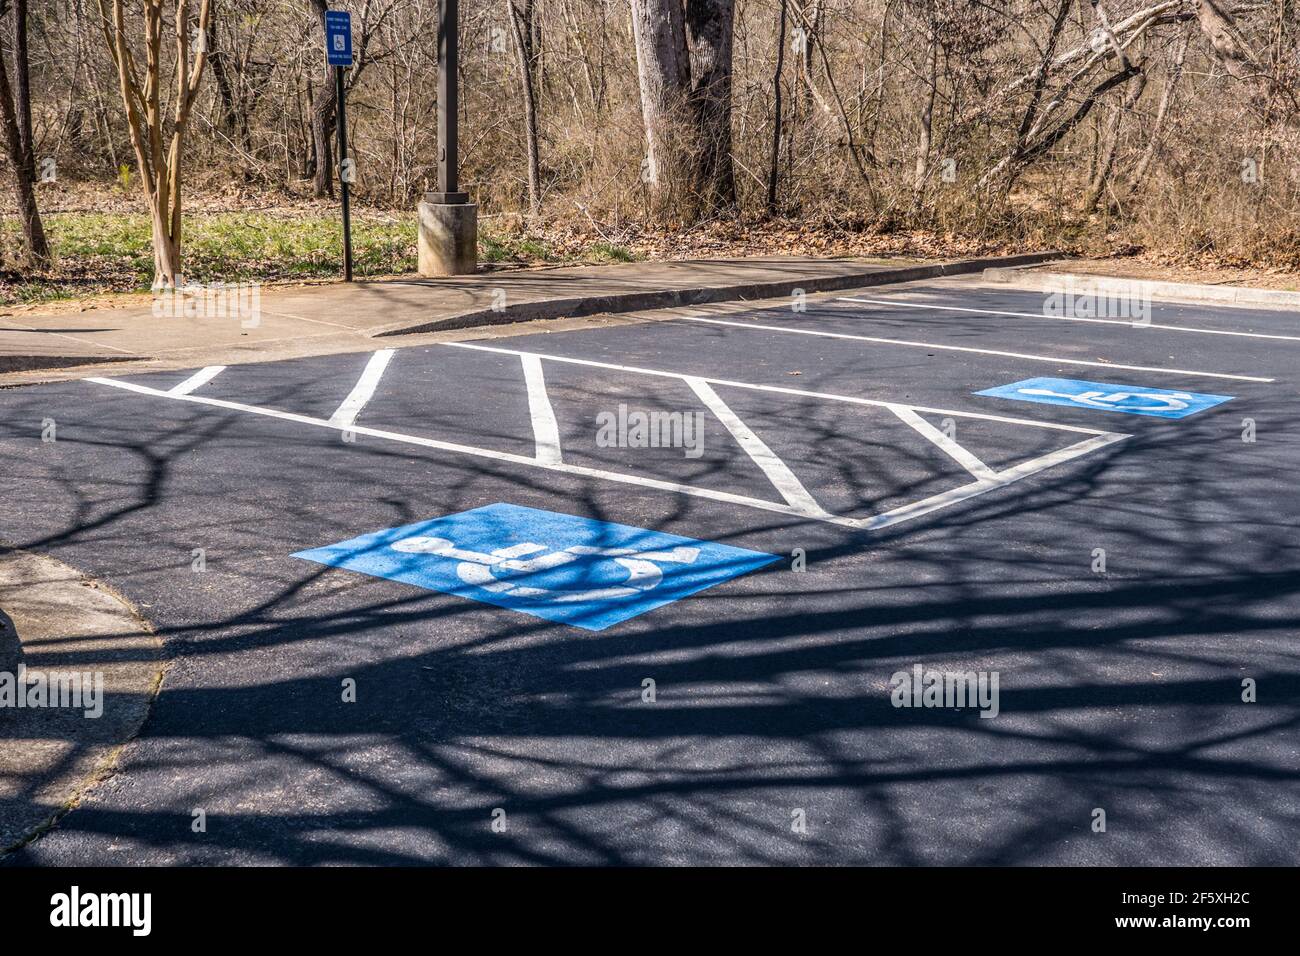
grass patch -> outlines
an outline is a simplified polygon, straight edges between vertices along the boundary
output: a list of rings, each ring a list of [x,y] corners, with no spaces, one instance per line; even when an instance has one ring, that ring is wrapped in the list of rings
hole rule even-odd
[[[280,281],[337,277],[342,271],[342,230],[340,217],[243,212],[186,215],[182,242],[186,278],[197,282]],[[56,257],[56,267],[48,274],[25,276],[8,273],[0,287],[0,302],[34,302],[108,292],[148,291],[154,274],[150,220],[144,213],[54,213],[46,218],[46,226]],[[413,271],[416,267],[416,219],[412,216],[353,216],[354,269],[358,276],[375,276]],[[17,248],[17,223],[8,221],[0,229],[6,248]]]
[[[597,262],[632,262],[637,260],[637,256],[624,247],[604,242],[599,242],[591,245],[588,249],[588,256]]]
[[[281,281],[340,278],[342,271],[342,230],[340,217],[315,212],[246,212],[192,213],[185,215],[182,249],[186,277],[194,282]],[[117,292],[147,292],[154,277],[150,219],[142,213],[66,212],[47,215],[46,226],[56,257],[56,268],[45,274],[0,273],[0,304],[31,303]],[[417,269],[417,220],[414,213],[372,214],[361,212],[353,216],[354,269],[358,278],[409,273]],[[545,239],[512,233],[496,233],[480,229],[480,260],[490,263],[603,263],[636,261],[628,249],[603,241],[586,247],[563,245],[563,252]],[[0,220],[0,240],[6,249],[18,249],[19,234],[16,219]]]

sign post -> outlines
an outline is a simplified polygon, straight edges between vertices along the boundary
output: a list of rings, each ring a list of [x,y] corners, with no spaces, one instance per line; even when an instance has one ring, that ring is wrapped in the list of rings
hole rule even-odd
[[[344,266],[344,279],[348,282],[353,281],[353,260],[350,218],[350,185],[354,178],[354,168],[348,156],[346,109],[346,89],[343,71],[353,65],[351,16],[349,12],[328,10],[325,15],[327,64],[334,67],[335,77],[339,170],[343,226]]]

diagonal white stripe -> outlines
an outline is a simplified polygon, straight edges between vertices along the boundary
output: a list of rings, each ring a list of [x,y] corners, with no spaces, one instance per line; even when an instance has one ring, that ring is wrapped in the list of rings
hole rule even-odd
[[[788,467],[724,402],[712,387],[701,378],[685,377],[685,381],[697,395],[734,437],[741,447],[760,468],[787,502],[801,513],[810,516],[826,516],[827,512],[820,506]]]
[[[169,394],[176,395],[185,395],[190,393],[215,378],[227,366],[212,366],[204,368],[169,390]]]
[[[977,457],[943,432],[922,418],[908,406],[894,405],[889,408],[903,421],[936,445],[944,452],[960,464],[975,477],[982,480],[992,480],[996,478],[996,473]]]
[[[395,349],[385,349],[376,352],[372,355],[355,386],[329,420],[330,424],[345,428],[352,426],[360,412],[372,398],[387,367],[394,353]]]
[[[865,519],[854,519],[853,527],[868,531],[877,530],[903,521],[910,520],[1005,486],[1054,466],[1098,450],[1115,442],[1124,440],[1131,436],[1119,434],[1102,434],[995,473],[994,479],[977,481]]]

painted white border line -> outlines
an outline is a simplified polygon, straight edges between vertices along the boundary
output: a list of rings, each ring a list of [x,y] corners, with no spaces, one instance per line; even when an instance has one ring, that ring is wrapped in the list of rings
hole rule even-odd
[[[172,395],[185,395],[190,393],[210,381],[226,368],[226,366],[210,366],[202,369],[169,390],[168,393]]]
[[[814,520],[860,531],[873,531],[916,518],[1005,486],[1072,459],[1078,458],[1130,437],[1125,434],[1097,431],[1097,429],[1045,423],[1040,421],[916,406],[902,406],[895,402],[880,402],[869,399],[760,385],[660,371],[565,357],[476,345],[470,342],[441,342],[446,346],[510,355],[529,356],[539,363],[542,359],[625,371],[715,385],[727,385],[770,392],[801,395],[888,409],[912,425],[898,410],[922,411],[965,418],[1000,421],[1053,431],[1083,433],[1092,436],[1066,447],[977,479],[971,483],[863,519],[830,514],[814,504],[816,511],[812,515],[805,507],[758,498],[647,477],[583,466],[478,447],[371,428],[282,411],[197,395],[174,393],[112,378],[85,378],[89,382],[139,394],[243,412],[320,428],[325,428],[444,451],[577,476],[610,481],[744,506],[800,519]],[[748,432],[748,428],[741,422],[741,428]]]
[[[520,355],[525,378],[536,450],[535,458],[540,462],[557,463],[562,461],[561,445],[557,420],[546,390],[544,375],[540,358],[532,355]]]
[[[174,395],[169,392],[121,380],[102,378],[88,378],[84,381],[155,397],[166,398],[273,418],[305,425],[341,431],[498,461],[527,466],[584,477],[598,478],[752,507],[801,518],[807,517],[786,504],[704,488],[697,488],[657,479],[608,471],[560,462],[548,462],[531,457],[356,425],[344,426],[328,420],[236,402],[194,395]],[[832,518],[833,523],[857,528],[856,519]]]
[[[1013,417],[919,406],[783,387],[756,384],[542,353],[536,353],[466,342],[442,342],[445,346],[501,354],[526,355],[557,362],[681,380],[695,388],[692,383],[718,385],[828,400],[888,409],[961,464],[977,478],[974,482],[872,517],[857,519],[831,515],[801,514],[806,517],[860,530],[873,530],[923,515],[982,494],[1130,437],[1126,435],[1094,429]],[[920,418],[918,412],[999,422],[1029,427],[1086,434],[1093,437],[1003,470],[995,472],[964,448]],[[717,497],[703,489],[685,488],[685,493]],[[771,502],[756,506],[774,510]],[[632,476],[621,476],[619,480],[628,480]]]
[[[1131,436],[1118,434],[1106,434],[1085,440],[995,473],[993,479],[977,481],[867,519],[860,519],[859,530],[873,530],[921,516],[939,509],[953,505],[1014,482],[1065,462],[1091,453],[1115,442],[1124,440]]]
[[[536,458],[360,426],[341,426],[327,420],[225,400],[193,395],[179,395],[120,380],[88,377],[85,381],[151,396],[244,412],[312,426],[341,431],[567,474],[611,481],[751,507],[800,519],[815,520],[859,531],[878,530],[900,522],[913,519],[1007,485],[1020,479],[1130,437],[1122,434],[1103,433],[997,473],[995,481],[980,480],[880,514],[864,518],[852,518],[832,515],[812,517],[787,504],[641,476],[626,474],[564,463],[543,461]]]
[[[685,381],[692,377],[709,384],[890,409],[905,407],[919,413],[959,417],[1098,436],[1119,434],[1098,429],[1009,416],[898,403],[787,387],[759,384],[635,366],[630,366],[545,353],[540,353],[483,345],[470,342],[442,342],[438,345],[516,356],[531,355],[550,361]]]
[[[329,420],[330,424],[342,428],[350,428],[360,413],[372,398],[396,349],[390,348],[376,351],[371,357],[354,387]]]
[[[1263,383],[1271,383],[1276,380],[1271,378],[1170,368],[1154,367],[1046,356],[1023,353],[866,336],[809,329],[794,328],[687,315],[680,318],[690,321],[757,330],[859,341],[888,345],[988,355],[1057,364],[1067,364],[1117,370],[1136,371]]]
[[[1090,323],[1120,325],[1136,329],[1155,329],[1182,332],[1300,342],[1300,336],[1296,336],[1203,328],[1150,323],[1138,323],[1131,320],[1072,316],[1051,316],[1040,314],[940,305],[892,300],[871,299],[854,297],[838,297],[837,301],[905,307],[1013,317],[1051,321],[1072,321]]]

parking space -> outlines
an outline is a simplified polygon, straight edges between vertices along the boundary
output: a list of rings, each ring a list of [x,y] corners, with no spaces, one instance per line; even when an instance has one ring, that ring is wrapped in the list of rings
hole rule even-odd
[[[101,575],[149,610],[178,662],[118,787],[105,789],[27,853],[40,860],[372,861],[1293,863],[1298,771],[1288,729],[1300,703],[1292,643],[1300,606],[1295,537],[1299,332],[1291,315],[1153,303],[1141,323],[1059,310],[1041,295],[948,281],[753,308],[711,306],[562,332],[507,333],[361,354],[95,380],[0,393],[9,513],[0,534]],[[896,706],[890,678],[913,668],[1001,675],[1000,714]],[[183,820],[201,798],[231,829],[192,839]],[[1250,706],[1240,696],[1244,677],[1272,690]],[[1097,806],[1118,822],[1105,834],[1090,828]],[[503,834],[489,825],[498,806],[517,822]],[[38,441],[44,419],[58,422],[59,441]],[[344,680],[356,681],[355,702],[339,704]],[[803,834],[789,825],[796,809],[812,823]]]

